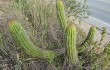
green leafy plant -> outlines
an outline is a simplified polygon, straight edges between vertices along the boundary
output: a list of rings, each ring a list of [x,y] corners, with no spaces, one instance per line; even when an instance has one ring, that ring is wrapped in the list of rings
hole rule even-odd
[[[109,55],[110,57],[110,41],[105,48],[104,51],[105,53],[106,51],[107,55]]]

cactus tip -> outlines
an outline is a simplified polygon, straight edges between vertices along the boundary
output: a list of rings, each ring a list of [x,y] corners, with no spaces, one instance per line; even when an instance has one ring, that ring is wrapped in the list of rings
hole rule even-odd
[[[16,21],[13,19],[9,21],[8,22],[8,26],[11,26],[13,23],[12,22]]]

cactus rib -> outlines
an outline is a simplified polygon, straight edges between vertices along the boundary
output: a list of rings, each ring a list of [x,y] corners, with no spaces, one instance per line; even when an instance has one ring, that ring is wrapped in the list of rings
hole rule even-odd
[[[58,0],[60,1],[57,1],[56,5],[57,13],[57,17],[59,22],[61,26],[65,29],[67,25],[67,21],[65,12],[63,3],[61,2],[63,1]]]
[[[78,54],[76,48],[76,41],[77,35],[77,31],[74,25],[72,23],[71,25],[67,27],[66,32],[67,45],[66,49],[67,53],[67,57],[68,57],[70,62],[73,64],[78,64],[79,63]]]
[[[58,54],[57,52],[53,51],[47,51],[35,46],[32,42],[29,37],[26,33],[25,31],[19,22],[15,21],[12,21],[8,23],[9,25],[8,24],[9,28],[9,29],[11,33],[13,36],[13,37],[16,41],[21,47],[22,48],[24,49],[27,54],[32,56],[35,57],[49,60],[49,61],[54,59]]]

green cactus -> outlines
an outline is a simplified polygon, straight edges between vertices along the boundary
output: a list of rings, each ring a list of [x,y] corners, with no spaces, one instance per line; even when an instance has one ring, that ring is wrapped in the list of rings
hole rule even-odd
[[[21,48],[23,48],[27,54],[32,56],[35,57],[43,59],[48,59],[46,60],[51,61],[59,54],[57,52],[53,51],[47,51],[35,46],[32,42],[29,37],[26,33],[25,31],[19,22],[13,20],[8,23],[9,24],[8,27],[9,25],[9,29],[11,33],[12,34],[14,39],[15,39],[19,46],[20,44]]]
[[[77,49],[76,51],[76,41],[77,35],[77,31],[74,25],[72,24],[68,26],[66,30],[66,35],[67,45],[66,50],[67,52],[67,56],[69,60],[72,64],[78,64],[79,62]]]
[[[61,0],[58,0],[56,4],[57,13],[57,17],[60,24],[64,29],[66,28],[67,24],[66,14],[65,13],[64,6]]]
[[[80,48],[80,52],[82,52],[90,45],[94,38],[96,31],[96,27],[92,26],[90,29],[88,34],[85,40],[81,45]]]

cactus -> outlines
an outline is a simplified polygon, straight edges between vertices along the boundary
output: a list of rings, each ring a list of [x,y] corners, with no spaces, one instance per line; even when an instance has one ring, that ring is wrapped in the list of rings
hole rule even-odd
[[[72,24],[68,26],[66,30],[66,35],[67,45],[66,50],[67,52],[67,56],[69,60],[72,64],[78,64],[79,63],[78,54],[76,48],[76,41],[77,35],[77,31],[74,25]]]
[[[49,61],[53,60],[53,59],[59,54],[54,51],[47,51],[35,46],[32,42],[29,37],[26,33],[25,31],[19,22],[13,20],[8,23],[9,25],[8,24],[9,28],[9,29],[11,33],[13,36],[13,37],[18,44],[20,47],[21,45],[22,50],[23,48],[27,54],[32,56],[35,57],[43,59],[47,59]]]
[[[59,22],[63,29],[64,28],[65,29],[67,25],[67,21],[65,12],[64,7],[64,6],[61,0],[58,0],[56,4],[57,13],[57,17]]]
[[[80,50],[80,52],[83,52],[90,44],[92,42],[96,32],[96,27],[92,26],[90,29],[88,34],[85,40],[81,45]]]

